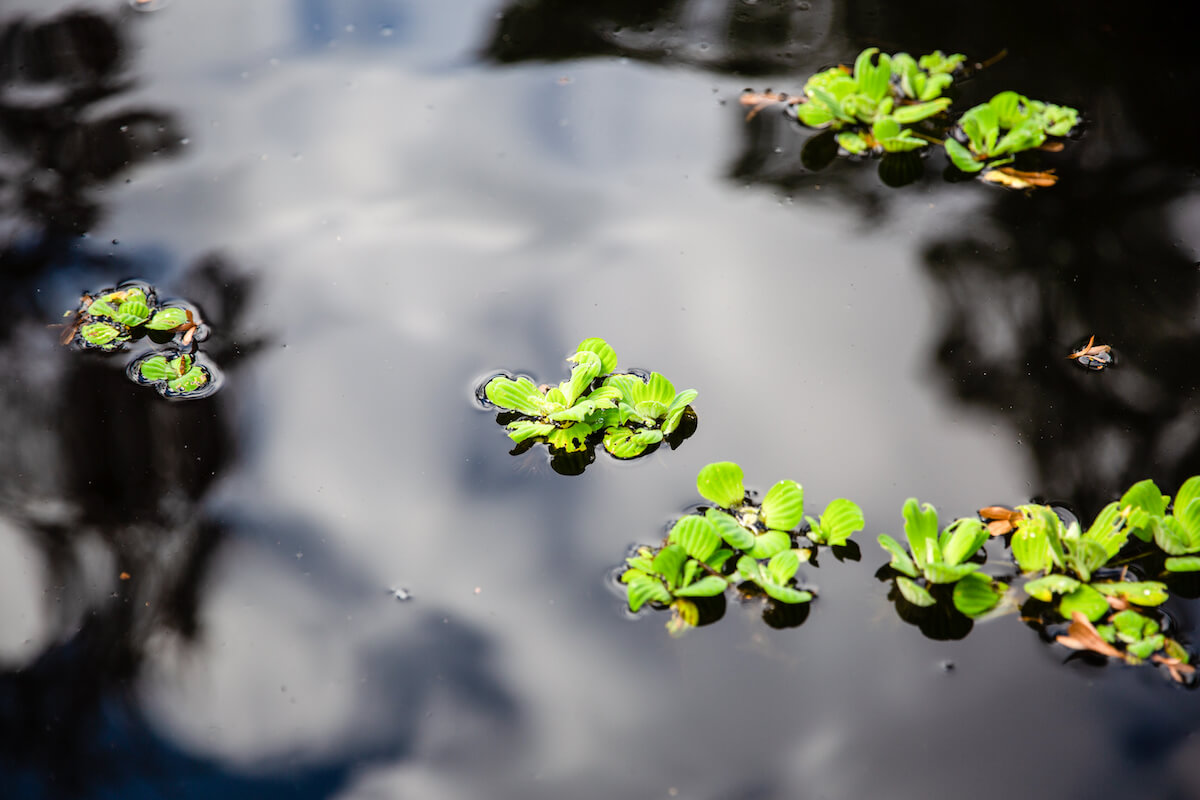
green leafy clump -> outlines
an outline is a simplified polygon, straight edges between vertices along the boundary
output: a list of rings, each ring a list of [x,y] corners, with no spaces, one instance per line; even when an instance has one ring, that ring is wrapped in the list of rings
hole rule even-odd
[[[952,71],[965,57],[957,55],[948,58],[939,52],[917,59],[906,53],[890,55],[870,47],[859,54],[852,70],[840,65],[810,76],[804,87],[805,102],[795,105],[797,120],[809,127],[837,130],[837,143],[849,153],[860,154],[876,151],[905,152],[926,147],[928,141],[915,135],[909,126],[939,114],[950,106],[950,99],[941,94],[953,82]]]
[[[191,398],[209,395],[217,388],[212,369],[195,363],[195,352],[206,331],[194,310],[187,307],[161,304],[153,287],[136,281],[82,296],[79,308],[64,314],[69,320],[61,326],[63,344],[73,344],[82,349],[114,352],[124,349],[132,341],[145,339],[158,348],[169,348],[165,353],[142,356],[128,365],[127,374],[135,382],[157,386],[163,395],[174,398]],[[174,334],[166,341],[160,334],[165,332]]]
[[[1064,137],[1078,124],[1079,114],[1076,109],[1029,99],[1012,91],[996,94],[989,102],[971,108],[961,116],[953,133],[962,137],[962,142],[952,134],[946,137],[944,145],[948,158],[960,171],[971,173],[997,169],[1013,162],[1017,154],[1045,146],[1048,137]]]
[[[570,377],[556,386],[536,386],[530,378],[501,375],[492,378],[484,385],[483,396],[494,406],[514,416],[505,423],[510,438],[519,445],[527,441],[545,441],[552,451],[583,452],[601,441],[605,450],[617,458],[628,459],[641,455],[676,432],[687,415],[695,416],[690,404],[699,394],[693,390],[678,392],[670,381],[659,373],[652,373],[646,378],[630,373],[617,373],[617,355],[603,339],[591,338],[583,340],[568,361],[573,364]]]
[[[1007,90],[961,114],[956,123],[949,115],[952,99],[944,95],[964,71],[965,55],[936,52],[917,57],[902,52],[889,55],[871,47],[859,53],[852,68],[841,64],[809,76],[799,96],[749,92],[742,97],[743,105],[754,105],[750,117],[767,105],[782,103],[803,126],[831,131],[841,153],[853,155],[905,153],[924,150],[930,143],[942,144],[950,161],[961,171],[980,175],[984,180],[1020,189],[1052,185],[1058,180],[1053,170],[1038,172],[1019,171],[1010,166],[1018,154],[1035,149],[1061,149],[1061,143],[1047,141],[1051,137],[1065,137],[1079,124],[1080,114],[1076,109],[1035,100]],[[921,173],[919,158],[891,158],[892,168],[886,169],[888,157],[880,167],[880,176],[892,186],[909,182]],[[834,147],[815,144],[823,138],[818,136],[805,145],[807,167],[819,169],[835,157]]]
[[[908,552],[893,538],[885,533],[878,536],[879,545],[891,555],[890,567],[895,573],[896,586],[901,596],[914,606],[925,608],[935,605],[937,601],[929,588],[938,585],[953,585],[951,599],[955,608],[967,617],[975,618],[989,611],[998,604],[1007,586],[978,572],[980,565],[969,560],[979,552],[990,535],[979,520],[972,518],[957,519],[939,533],[938,513],[932,505],[919,503],[915,498],[909,498],[903,508],[906,538],[910,547]]]
[[[744,595],[762,594],[779,604],[793,605],[811,602],[814,593],[795,584],[799,566],[811,558],[812,549],[797,545],[798,529],[804,520],[804,491],[797,482],[786,480],[774,484],[759,503],[746,494],[741,467],[731,461],[708,464],[697,475],[697,490],[711,504],[675,521],[660,549],[643,548],[631,559],[621,579],[627,586],[629,609],[636,611],[649,600],[676,611],[668,627],[677,633],[697,623],[694,602],[682,598],[721,595],[728,586],[737,586]],[[851,534],[862,528],[862,511],[848,500],[835,500],[820,518],[825,527],[820,540],[809,534],[818,544],[844,544]],[[668,556],[668,566],[678,560],[682,566],[675,572],[649,568],[664,554],[678,550],[682,555]],[[708,574],[697,581],[701,569]]]

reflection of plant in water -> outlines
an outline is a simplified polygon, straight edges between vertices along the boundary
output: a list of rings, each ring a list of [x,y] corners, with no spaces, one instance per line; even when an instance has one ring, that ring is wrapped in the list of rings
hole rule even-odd
[[[707,464],[697,475],[697,490],[712,505],[676,520],[660,548],[641,547],[628,561],[620,580],[627,585],[628,607],[634,612],[648,603],[674,611],[667,628],[676,634],[698,624],[702,613],[693,598],[708,598],[723,594],[729,586],[737,585],[744,595],[765,595],[777,604],[790,605],[811,602],[812,592],[795,586],[797,568],[812,556],[812,548],[795,546],[794,533],[805,519],[803,489],[797,482],[786,480],[776,483],[758,503],[746,495],[741,467],[731,462]],[[818,522],[809,517],[808,539],[816,544],[843,545],[863,524],[861,510],[848,500],[840,499],[831,502]]]
[[[123,349],[133,340],[147,338],[170,349],[143,356],[129,364],[128,373],[131,380],[156,387],[163,396],[174,398],[198,398],[212,393],[217,388],[212,368],[197,362],[194,352],[198,343],[206,337],[208,330],[193,308],[180,305],[160,305],[154,288],[142,282],[128,282],[118,287],[105,289],[93,294],[84,294],[77,310],[64,314],[71,320],[63,325],[62,342],[82,348],[113,352]],[[170,334],[171,338],[162,341],[162,334]]]
[[[1031,100],[1008,90],[964,113],[949,136],[944,122],[920,130],[914,125],[932,120],[950,107],[951,99],[941,94],[949,88],[966,58],[962,54],[946,55],[940,51],[916,58],[907,53],[880,54],[877,48],[868,48],[858,55],[853,69],[840,65],[814,74],[805,83],[802,96],[792,97],[770,93],[744,93],[740,103],[753,107],[748,118],[770,104],[783,103],[807,127],[835,131],[834,139],[842,152],[850,155],[907,153],[920,150],[944,137],[944,147],[951,162],[963,172],[982,172],[982,179],[1020,189],[1054,185],[1057,179],[1052,172],[1019,171],[1009,166],[1019,153],[1034,149],[1061,149],[1061,144],[1047,142],[1047,136],[1064,137],[1079,123],[1078,110]],[[888,183],[897,185],[912,179],[920,171],[904,161],[902,168],[880,168]],[[811,152],[804,162],[816,170],[832,159],[836,151],[825,148],[825,156]],[[819,137],[807,143],[804,150],[821,149]]]
[[[658,372],[644,377],[630,373],[616,373],[617,357],[614,350],[601,338],[583,340],[568,361],[573,363],[570,377],[556,386],[538,386],[527,377],[495,376],[484,385],[482,394],[488,402],[515,417],[504,420],[509,437],[519,446],[526,442],[545,441],[553,452],[583,453],[602,440],[604,449],[617,458],[627,459],[641,455],[678,432],[686,414],[695,417],[690,405],[698,393],[692,389],[677,393],[672,383]]]

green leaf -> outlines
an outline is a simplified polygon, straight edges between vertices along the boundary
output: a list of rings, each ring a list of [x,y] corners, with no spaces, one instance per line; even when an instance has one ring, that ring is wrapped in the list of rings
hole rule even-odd
[[[118,344],[126,338],[119,329],[107,323],[99,322],[83,324],[79,331],[84,340],[90,344],[101,347]]]
[[[90,304],[86,309],[86,313],[93,317],[103,317],[115,319],[117,314],[117,309],[111,303],[104,299],[97,299]]]
[[[718,548],[721,543],[721,539],[713,525],[704,517],[689,515],[679,519],[672,527],[668,536],[669,541],[679,545],[686,551],[688,555],[702,562],[707,560]]]
[[[507,425],[506,429],[511,440],[518,444],[528,439],[539,437],[546,437],[557,428],[553,424],[536,422],[528,420],[517,420]]]
[[[954,585],[952,596],[954,606],[962,613],[967,616],[973,618],[980,616],[995,607],[1003,595],[997,588],[997,584],[988,576],[977,573],[973,573],[965,576]]]
[[[633,458],[642,454],[650,446],[662,440],[663,436],[662,431],[649,429],[634,430],[628,427],[611,427],[606,430],[603,443],[604,449],[615,457],[623,459]]]
[[[564,406],[572,406],[582,393],[601,372],[602,364],[600,357],[594,353],[586,350],[578,352],[566,360],[575,362],[568,381],[560,383],[559,388],[565,398]]]
[[[485,395],[492,404],[500,408],[536,417],[546,415],[547,405],[543,396],[530,379],[522,377],[514,380],[504,376],[497,376],[489,381],[485,388]]]
[[[952,566],[960,564],[974,555],[988,539],[990,535],[988,531],[977,518],[964,518],[953,523],[950,528],[952,532],[946,544],[942,549],[945,563]]]
[[[879,534],[877,538],[881,547],[891,554],[892,558],[889,566],[911,578],[917,577],[919,573],[917,568],[907,553],[895,539],[885,534]]]
[[[932,53],[921,56],[919,60],[919,66],[931,74],[939,74],[950,73],[966,60],[966,56],[962,54],[945,55],[942,51],[937,50]]]
[[[741,505],[745,496],[742,469],[734,462],[718,462],[709,464],[701,469],[697,477],[697,488],[700,495],[718,506],[725,508],[734,508]]]
[[[669,544],[661,549],[652,560],[651,565],[654,572],[664,578],[670,584],[678,584],[681,576],[683,567],[689,557],[683,546],[676,544]]]
[[[786,586],[782,586],[768,582],[759,583],[760,588],[770,597],[776,601],[788,604],[798,604],[808,602],[812,600],[813,596],[809,591],[800,590]]]
[[[740,524],[730,515],[722,511],[710,508],[706,510],[705,517],[712,525],[720,537],[733,548],[744,551],[753,548],[755,541],[754,533]]]
[[[1117,582],[1098,582],[1091,584],[1092,588],[1104,595],[1121,597],[1130,603],[1141,606],[1159,606],[1169,598],[1166,584],[1155,581],[1119,581]]]
[[[828,126],[835,118],[834,112],[826,106],[810,100],[811,101],[796,106],[796,116],[801,123],[812,128],[822,128]]]
[[[761,513],[763,521],[769,528],[786,531],[794,529],[803,519],[803,489],[796,481],[784,480],[774,485],[767,493],[761,504]]]
[[[1126,647],[1126,651],[1143,660],[1148,658],[1164,646],[1165,638],[1162,634],[1158,634],[1136,642],[1129,643]]]
[[[1176,494],[1174,506],[1174,513],[1178,516],[1180,511],[1189,507],[1193,501],[1200,499],[1200,476],[1193,476],[1184,482]]]
[[[667,437],[676,430],[689,405],[698,395],[697,390],[686,390],[676,395],[668,409],[661,426],[662,433]]]
[[[866,138],[860,133],[856,131],[843,131],[836,134],[835,138],[841,148],[854,155],[860,155],[869,151],[871,147]]]
[[[1050,508],[1043,506],[1023,506],[1018,509],[1022,512],[1022,517],[1018,522],[1011,541],[1011,551],[1021,570],[1026,573],[1047,570],[1055,563],[1052,551],[1051,537],[1057,545],[1060,540],[1061,522]]]
[[[1085,539],[1096,542],[1105,550],[1108,558],[1116,556],[1127,540],[1128,535],[1124,528],[1124,519],[1120,513],[1120,504],[1114,501],[1101,510],[1084,536]]]
[[[920,607],[929,607],[934,605],[936,601],[926,589],[907,577],[897,575],[896,582],[902,596],[911,604]]]
[[[1065,543],[1067,548],[1067,563],[1080,579],[1086,582],[1091,580],[1091,576],[1107,562],[1108,555],[1103,546],[1093,540],[1081,538],[1076,540],[1066,539]]]
[[[874,54],[879,52],[877,48],[869,48],[861,52],[855,63],[854,76],[862,93],[868,97],[877,101],[883,99],[888,93],[890,87],[891,67],[891,60],[889,55],[880,53],[877,64],[872,63]]]
[[[1022,106],[1023,97],[1015,92],[1011,91],[1004,91],[994,96],[988,103],[996,116],[997,123],[1001,128],[1010,129],[1017,127],[1029,118],[1029,112]]]
[[[146,321],[150,314],[150,310],[144,299],[144,295],[140,298],[134,298],[128,299],[119,306],[116,316],[116,320],[129,327],[136,327]]]
[[[1153,539],[1156,545],[1168,555],[1177,556],[1190,553],[1193,549],[1190,545],[1190,537],[1178,518],[1171,516],[1169,517],[1150,517],[1147,526],[1152,532]]]
[[[702,597],[715,596],[724,592],[728,585],[723,577],[709,575],[693,583],[675,591],[675,596],[686,597]]]
[[[667,606],[671,601],[671,594],[659,581],[653,578],[646,577],[634,579],[628,583],[627,596],[630,610],[635,612],[648,602],[656,602]]]
[[[1168,501],[1152,480],[1147,479],[1134,484],[1120,499],[1120,508],[1128,514],[1128,524],[1131,533],[1144,541],[1150,541],[1153,535],[1150,525],[1150,519],[1157,517],[1162,517],[1165,513]]]
[[[1168,571],[1175,572],[1195,572],[1200,571],[1200,556],[1186,556],[1182,557],[1171,557],[1166,559],[1165,563],[1165,567]]]
[[[865,522],[862,510],[853,502],[843,498],[839,498],[830,502],[818,521],[808,517],[811,529],[809,536],[815,543],[837,546],[844,545],[854,533],[864,529]]]
[[[787,533],[776,530],[769,530],[761,534],[756,535],[753,546],[748,551],[750,556],[757,559],[763,559],[770,558],[780,552],[789,549],[792,541]]]
[[[138,370],[142,378],[149,381],[162,381],[175,376],[169,365],[165,356],[159,355],[153,355],[142,360],[139,365]]]
[[[936,584],[950,584],[979,569],[979,565],[974,563],[952,565],[942,562],[935,561],[926,563],[923,573],[927,583]]]
[[[1017,153],[1038,147],[1044,143],[1046,136],[1045,132],[1037,120],[1030,119],[1009,131],[990,151],[989,156],[997,156]]]
[[[1109,605],[1102,594],[1087,584],[1080,586],[1072,592],[1063,596],[1059,604],[1059,613],[1065,618],[1069,620],[1073,611],[1080,611],[1092,622],[1099,620],[1109,611]]]
[[[1148,635],[1153,635],[1159,631],[1159,626],[1154,621],[1138,612],[1126,609],[1113,615],[1111,620],[1117,636],[1124,642],[1133,642],[1144,638]]]
[[[587,440],[594,433],[594,429],[584,423],[577,423],[565,428],[556,427],[547,436],[547,442],[551,447],[569,452],[581,452],[587,448]]]
[[[951,102],[949,98],[931,99],[937,95],[928,98],[928,102],[898,106],[892,113],[892,117],[900,124],[912,124],[936,115],[949,107]],[[933,84],[937,92],[940,93],[940,88]]]
[[[198,390],[209,382],[209,374],[202,366],[195,365],[182,375],[167,380],[167,389],[174,393],[184,394],[194,392]]]
[[[598,356],[601,362],[601,374],[607,374],[616,370],[618,361],[615,351],[604,339],[594,337],[585,339],[578,345],[577,352],[591,352]]]
[[[777,553],[771,557],[766,567],[766,572],[775,583],[785,586],[795,575],[801,562],[799,554],[795,550],[789,549]]]
[[[905,502],[902,512],[905,522],[905,533],[913,559],[918,567],[923,570],[928,562],[942,560],[942,555],[938,546],[938,516],[935,508],[928,503],[920,505],[915,498],[910,498]]]
[[[944,141],[944,147],[949,158],[956,168],[964,172],[973,173],[981,171],[984,167],[984,163],[977,161],[969,150],[951,136],[947,136]]]
[[[1026,593],[1035,598],[1044,602],[1051,602],[1054,594],[1069,594],[1081,586],[1080,580],[1064,575],[1058,574],[1051,574],[1038,579],[1029,581],[1024,584],[1024,589]]]
[[[186,309],[175,307],[164,307],[159,309],[145,325],[146,328],[153,330],[171,330],[187,323]]]

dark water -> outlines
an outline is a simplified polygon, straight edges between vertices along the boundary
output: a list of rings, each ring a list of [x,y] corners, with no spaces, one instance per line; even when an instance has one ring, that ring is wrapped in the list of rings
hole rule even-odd
[[[0,10],[0,393],[0,784],[5,798],[535,798],[1200,797],[1200,699],[1159,672],[1071,661],[1011,616],[976,625],[965,640],[936,641],[900,619],[873,572],[886,561],[874,534],[899,532],[902,500],[916,494],[952,518],[987,504],[1055,498],[1089,515],[1135,480],[1152,476],[1168,493],[1200,468],[1196,159],[1192,20],[1155,18],[1123,5],[758,2],[177,0],[150,14],[121,4],[14,1]],[[840,162],[813,174],[800,161],[805,136],[772,113],[745,124],[736,96],[746,86],[797,90],[806,74],[868,47],[1009,56],[960,88],[963,107],[1005,88],[1085,109],[1086,133],[1057,160],[1061,185],[1033,196],[944,180],[939,156],[913,185],[891,190],[870,166]],[[736,459],[755,488],[796,478],[814,506],[845,495],[864,507],[863,560],[801,568],[821,593],[801,627],[776,630],[735,601],[718,623],[671,640],[659,614],[630,622],[609,577],[631,544],[657,540],[669,518],[694,501],[694,474],[705,462]],[[698,391],[699,430],[679,448],[626,465],[601,457],[579,478],[555,475],[539,449],[513,459],[501,429],[472,403],[477,379],[501,368],[558,381],[565,356],[584,336],[605,336],[627,366],[653,368]],[[122,362],[62,351],[45,327],[90,290],[136,276],[199,305],[214,330],[205,350],[223,370],[227,385],[207,401],[169,404],[124,379]],[[1063,357],[1090,334],[1118,348],[1119,368],[1090,374]],[[1167,609],[1189,643],[1196,641],[1195,603],[1176,598]]]

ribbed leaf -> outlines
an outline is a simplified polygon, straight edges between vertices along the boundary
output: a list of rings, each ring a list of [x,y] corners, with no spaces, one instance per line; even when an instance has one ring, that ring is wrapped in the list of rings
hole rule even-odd
[[[811,601],[814,596],[808,591],[800,590],[790,587],[774,584],[770,582],[764,582],[758,585],[768,596],[777,601],[788,604],[796,604],[805,603]]]
[[[979,550],[988,539],[990,535],[988,531],[977,518],[965,518],[959,520],[951,526],[952,532],[943,548],[943,559],[947,565],[958,565],[970,558]]]
[[[661,576],[670,584],[678,584],[682,573],[683,567],[689,557],[682,545],[670,544],[661,549],[652,560],[651,565],[654,572]]]
[[[547,442],[551,447],[571,452],[580,452],[586,449],[588,438],[595,432],[590,426],[584,423],[577,423],[566,428],[556,428],[547,435]]]
[[[1150,541],[1153,535],[1150,519],[1164,515],[1168,501],[1152,480],[1146,479],[1135,484],[1121,497],[1120,504],[1121,510],[1132,508],[1133,512],[1128,516],[1128,524],[1131,533],[1144,541]]]
[[[799,554],[794,550],[789,549],[780,552],[771,557],[766,567],[767,574],[776,584],[785,585],[795,576],[801,562]]]
[[[1152,531],[1152,537],[1156,545],[1167,554],[1174,556],[1184,555],[1192,552],[1189,534],[1178,518],[1171,516],[1166,517],[1150,517],[1146,527]]]
[[[920,505],[915,498],[910,498],[905,502],[902,512],[905,522],[905,533],[913,559],[918,567],[923,570],[928,562],[941,560],[941,554],[937,544],[938,534],[938,514],[931,504]]]
[[[1119,582],[1098,582],[1090,585],[1103,595],[1121,597],[1130,603],[1141,606],[1155,606],[1160,605],[1168,599],[1169,595],[1165,584],[1157,581]]]
[[[1200,556],[1168,557],[1165,562],[1165,567],[1168,571],[1175,572],[1196,572],[1200,571]]]
[[[725,579],[714,575],[709,575],[674,592],[675,596],[686,597],[703,597],[714,596],[723,593],[728,585]]]
[[[762,519],[769,528],[786,531],[794,529],[803,519],[803,489],[796,481],[785,480],[777,483],[768,491],[761,504]]]
[[[697,390],[686,390],[677,394],[667,411],[661,426],[664,435],[669,435],[675,431],[689,405],[698,395]]]
[[[1093,540],[1084,538],[1066,540],[1067,554],[1067,565],[1082,581],[1087,582],[1091,580],[1091,576],[1107,562],[1108,555],[1103,546]],[[1075,526],[1071,527],[1076,530]]]
[[[721,539],[717,532],[709,521],[703,517],[692,515],[688,515],[678,520],[673,526],[668,536],[669,542],[681,545],[688,555],[702,562],[707,560],[718,548],[721,543]]]
[[[1097,516],[1083,538],[1095,542],[1103,548],[1109,558],[1114,557],[1124,545],[1129,535],[1124,529],[1124,519],[1120,513],[1120,503],[1114,502],[1106,506]]]
[[[920,607],[929,607],[934,605],[936,601],[926,589],[907,577],[897,575],[896,582],[902,596],[911,604]]]
[[[650,446],[662,440],[663,436],[661,431],[650,429],[641,429],[637,430],[627,427],[612,427],[605,431],[604,442],[604,449],[615,457],[623,459],[633,458],[642,454]]]
[[[881,547],[891,554],[892,558],[889,566],[911,578],[917,577],[919,572],[912,560],[900,544],[893,538],[885,534],[879,534],[877,538]]]
[[[656,372],[652,372],[645,386],[643,401],[651,401],[661,404],[665,409],[671,406],[676,394],[673,384],[664,376]]]
[[[860,132],[852,131],[842,131],[836,134],[835,138],[839,146],[847,152],[855,155],[859,155],[867,152],[871,147],[867,140]]]
[[[951,565],[941,562],[928,562],[925,566],[923,572],[927,582],[933,584],[950,584],[979,569],[979,565],[974,563]]]
[[[105,299],[97,299],[88,306],[86,313],[93,317],[102,317],[115,319],[117,314],[117,308]]]
[[[173,394],[188,394],[199,390],[209,382],[210,377],[208,372],[201,366],[195,365],[182,375],[167,380],[167,389]]]
[[[994,608],[1003,595],[997,584],[990,577],[977,573],[972,573],[964,577],[953,586],[952,599],[955,608],[968,617],[975,618]]]
[[[512,442],[519,444],[527,439],[547,436],[555,430],[555,425],[548,423],[542,423],[529,420],[516,420],[505,427]]]
[[[810,536],[816,543],[837,546],[844,545],[851,535],[863,529],[865,522],[861,509],[853,502],[839,497],[828,504],[819,521],[809,520],[811,529]]]
[[[787,533],[776,530],[770,530],[755,536],[754,544],[749,551],[749,555],[757,559],[764,559],[769,558],[791,546],[791,540]]]
[[[897,107],[892,113],[894,119],[903,124],[912,124],[936,115],[948,108],[951,102],[949,98],[938,98],[925,102]],[[935,90],[940,93],[940,88]]]
[[[536,417],[543,416],[546,412],[546,404],[543,397],[531,380],[523,377],[514,380],[504,376],[497,376],[489,381],[485,388],[485,395],[492,404],[500,408]]]
[[[979,172],[985,167],[984,163],[975,159],[970,150],[948,134],[944,141],[944,148],[953,165],[961,171],[969,173]]]
[[[720,507],[733,508],[741,505],[745,495],[742,469],[734,462],[718,462],[707,465],[701,469],[697,477],[697,488],[700,495]]]
[[[1044,602],[1051,602],[1054,594],[1068,594],[1076,590],[1081,585],[1080,581],[1069,576],[1058,574],[1051,574],[1035,580],[1029,581],[1024,584],[1024,589],[1026,593],[1035,598]]]
[[[712,525],[720,537],[733,548],[744,551],[753,548],[755,541],[754,533],[741,525],[730,515],[722,511],[710,508],[706,510],[705,517]]]
[[[139,291],[140,296],[131,298],[122,303],[117,310],[116,319],[124,325],[134,327],[140,325],[149,318],[150,310],[143,296]]]
[[[150,381],[163,381],[175,376],[169,365],[165,356],[159,355],[155,355],[144,358],[139,362],[138,373],[143,379]]]
[[[628,585],[627,596],[630,610],[635,612],[648,602],[656,602],[666,605],[671,602],[671,594],[657,579],[646,577],[632,580]]]
[[[147,323],[146,321],[145,327],[152,330],[171,330],[187,323],[187,314],[185,309],[176,307],[165,307],[159,309]]]
[[[103,347],[118,342],[122,337],[121,331],[112,325],[101,322],[93,322],[81,326],[79,331],[84,340],[93,345]]]
[[[607,374],[616,370],[618,361],[615,351],[604,339],[594,337],[583,340],[577,348],[577,352],[587,351],[596,354],[601,360],[601,374]]]
[[[1193,476],[1186,481],[1179,489],[1175,497],[1173,514],[1177,517],[1181,515],[1181,512],[1190,507],[1191,503],[1196,500],[1200,499],[1200,476]]]
[[[1091,621],[1094,622],[1103,617],[1109,611],[1109,606],[1103,595],[1089,585],[1083,585],[1063,597],[1059,604],[1059,613],[1067,619],[1071,618],[1072,611],[1079,611]]]
[[[1022,571],[1027,573],[1046,570],[1055,564],[1055,548],[1061,549],[1061,537],[1062,523],[1050,508],[1045,506],[1028,505],[1019,507],[1022,515],[1016,524],[1016,529],[1011,542],[1012,553]]]
[[[600,357],[589,351],[580,351],[566,360],[575,362],[568,381],[562,382],[559,387],[565,398],[564,405],[571,406],[601,372],[602,364]]]
[[[1200,498],[1191,499],[1185,506],[1177,497],[1173,519],[1177,521],[1179,530],[1186,540],[1189,552],[1200,550]]]

